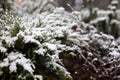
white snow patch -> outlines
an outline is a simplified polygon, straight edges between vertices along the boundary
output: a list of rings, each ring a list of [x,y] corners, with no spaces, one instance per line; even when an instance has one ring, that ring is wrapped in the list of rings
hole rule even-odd
[[[34,78],[34,80],[43,80],[43,77],[40,75],[35,75]]]
[[[0,47],[0,51],[2,52],[6,52],[7,50],[7,49],[1,46]]]
[[[16,72],[17,69],[16,62],[12,62],[9,67],[10,72]]]
[[[19,64],[20,65],[26,70],[30,73],[33,74],[34,70],[33,71],[34,66],[29,59],[26,59],[23,55],[23,54],[17,52],[17,53],[12,52],[10,53],[9,53],[8,57],[3,60],[3,62],[0,62],[0,67],[8,67],[9,66],[10,73],[11,72],[16,72],[17,68],[17,66],[15,65]]]
[[[55,44],[45,43],[45,44],[48,48],[49,49],[55,51],[53,50],[57,50],[57,48]]]
[[[7,67],[9,64],[9,62],[7,58],[6,58],[2,60],[4,61],[2,62],[0,62],[0,67]]]
[[[114,50],[115,51],[110,52],[109,54],[115,57],[119,57],[120,55],[120,53]]]

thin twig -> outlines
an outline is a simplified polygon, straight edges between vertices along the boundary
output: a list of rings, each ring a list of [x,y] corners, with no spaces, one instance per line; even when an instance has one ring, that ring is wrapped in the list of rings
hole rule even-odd
[[[78,51],[81,56],[89,65],[93,67],[93,68],[96,72],[97,74],[98,72],[98,71],[96,67],[93,65],[95,64],[93,64],[85,58],[85,56],[79,51]]]

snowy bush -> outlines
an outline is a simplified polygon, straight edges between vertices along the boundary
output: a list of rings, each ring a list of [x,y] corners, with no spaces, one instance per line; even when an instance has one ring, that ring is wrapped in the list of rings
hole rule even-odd
[[[120,46],[119,37],[116,41],[113,36],[105,34],[104,33],[99,31],[96,27],[98,27],[99,25],[97,22],[105,20],[105,24],[108,23],[108,24],[112,23],[117,22],[113,20],[109,23],[108,22],[111,14],[114,14],[113,11],[103,14],[98,14],[100,15],[95,17],[97,17],[97,19],[93,17],[92,20],[88,21],[88,23],[83,19],[87,18],[83,16],[82,12],[73,11],[72,13],[67,12],[62,8],[56,8],[54,11],[50,12],[48,11],[34,14],[33,10],[33,14],[28,14],[29,12],[30,11],[24,13],[28,15],[24,15],[20,18],[16,16],[21,16],[21,14],[16,14],[16,12],[15,11],[15,15],[8,12],[1,13],[0,18],[0,72],[0,78],[3,80],[11,79],[12,80],[49,80],[49,79],[53,80],[57,79],[64,80],[74,80],[73,76],[69,70],[69,68],[66,68],[65,64],[63,63],[64,59],[61,55],[67,56],[71,55],[73,55],[69,58],[74,60],[70,60],[71,62],[67,61],[68,66],[72,64],[70,63],[77,59],[72,59],[76,56],[78,61],[77,63],[83,65],[86,69],[84,70],[93,70],[97,76],[98,77],[103,78],[104,76],[111,77],[111,75],[113,80],[119,78],[119,67],[120,65],[118,64],[120,55]],[[86,79],[99,79],[92,76],[88,76],[90,77]],[[104,24],[99,26],[105,27],[104,26]],[[101,64],[97,64],[98,61]],[[31,2],[30,6],[33,4]],[[26,8],[25,7],[25,11],[27,11]],[[112,71],[115,70],[115,73]],[[26,6],[22,6],[20,7],[24,7]],[[111,73],[110,75],[109,73],[110,71]],[[29,10],[31,11],[31,9],[28,9]],[[74,73],[77,74],[77,72]],[[102,13],[104,12],[103,10]]]
[[[12,7],[11,12],[15,14],[16,14],[16,13],[20,15],[32,14],[36,14],[47,11],[53,11],[57,5],[56,1],[54,0],[17,0],[13,1],[11,0],[11,9]]]
[[[14,19],[14,17],[6,13],[8,15],[3,16],[4,18],[2,19],[1,17],[1,29],[0,44],[1,57],[1,63],[0,61],[1,67],[1,72],[4,73],[0,75],[3,79],[7,77],[7,76],[10,78],[13,73],[16,74],[12,79],[22,79],[35,78],[35,75],[39,75],[44,77],[45,73],[47,77],[47,72],[49,72],[56,75],[62,79],[69,78],[71,78],[70,74],[64,67],[59,58],[59,53],[65,51],[72,51],[76,50],[74,46],[75,46],[74,43],[71,43],[75,40],[78,41],[79,43],[78,37],[78,33],[72,33],[73,31],[71,28],[74,23],[71,19],[63,18],[69,13],[64,13],[64,9],[62,8],[58,10],[56,9],[52,14],[46,13],[42,13],[42,14],[31,17],[26,18],[26,17],[21,18],[20,20]],[[25,74],[23,75],[21,71],[24,71],[25,69]],[[3,69],[7,67],[7,71]],[[9,75],[5,75],[6,71]],[[77,38],[75,39],[74,38],[75,36]],[[65,15],[64,16],[64,17],[61,16]],[[19,71],[20,69],[20,73]]]

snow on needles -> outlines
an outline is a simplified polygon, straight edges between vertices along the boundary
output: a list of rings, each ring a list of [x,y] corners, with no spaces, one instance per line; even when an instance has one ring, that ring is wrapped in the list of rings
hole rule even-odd
[[[43,61],[44,67],[49,68],[52,66],[52,70],[56,70],[56,69],[60,70],[55,74],[60,74],[59,72],[65,73],[64,74],[64,76],[70,77],[70,73],[62,66],[61,61],[59,58],[59,53],[66,51],[73,51],[82,50],[77,48],[83,47],[87,47],[91,48],[91,45],[88,44],[93,43],[99,44],[101,49],[101,47],[106,49],[110,51],[109,52],[108,54],[110,54],[114,56],[118,56],[119,54],[119,49],[116,49],[114,46],[118,45],[117,44],[114,40],[114,38],[108,35],[106,35],[103,33],[98,33],[94,27],[89,27],[89,25],[84,23],[83,29],[81,26],[81,21],[76,21],[76,18],[77,16],[74,15],[63,10],[65,9],[61,8],[56,8],[52,13],[48,12],[44,12],[40,14],[24,16],[21,18],[20,29],[17,33],[16,31],[16,36],[13,37],[9,35],[3,36],[5,35],[0,36],[0,53],[3,55],[5,55],[4,58],[0,59],[0,68],[7,67],[9,67],[10,72],[17,72],[17,65],[18,65],[22,66],[24,70],[28,71],[34,78],[41,78],[42,80],[42,75],[40,74],[34,74],[34,71],[36,68],[35,64],[39,64],[37,63],[35,56],[38,60],[42,62]],[[88,55],[92,55],[92,51],[88,51]],[[44,58],[49,60],[40,60],[40,59]],[[79,28],[79,31],[76,30],[76,27]],[[90,31],[87,32],[88,29],[86,28],[90,28]],[[107,18],[103,18],[100,20],[102,20]],[[75,18],[73,18],[74,16],[75,16]],[[30,55],[30,60],[29,58]]]
[[[17,65],[20,65],[26,70],[30,73],[33,74],[34,71],[33,70],[34,65],[31,63],[30,59],[26,59],[23,55],[24,54],[11,52],[8,56],[8,57],[3,60],[3,62],[0,62],[0,67],[5,67],[9,66],[10,73],[11,72],[16,72],[17,70]]]

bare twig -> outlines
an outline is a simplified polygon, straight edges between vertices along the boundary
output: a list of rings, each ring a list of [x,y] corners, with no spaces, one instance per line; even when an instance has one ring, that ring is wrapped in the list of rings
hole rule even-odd
[[[87,60],[84,55],[79,51],[81,50],[78,51],[81,56],[89,65],[93,67],[93,68],[96,72],[97,74],[98,72],[98,71],[96,67],[95,68],[94,64],[92,64],[89,60],[88,62],[88,58]]]

